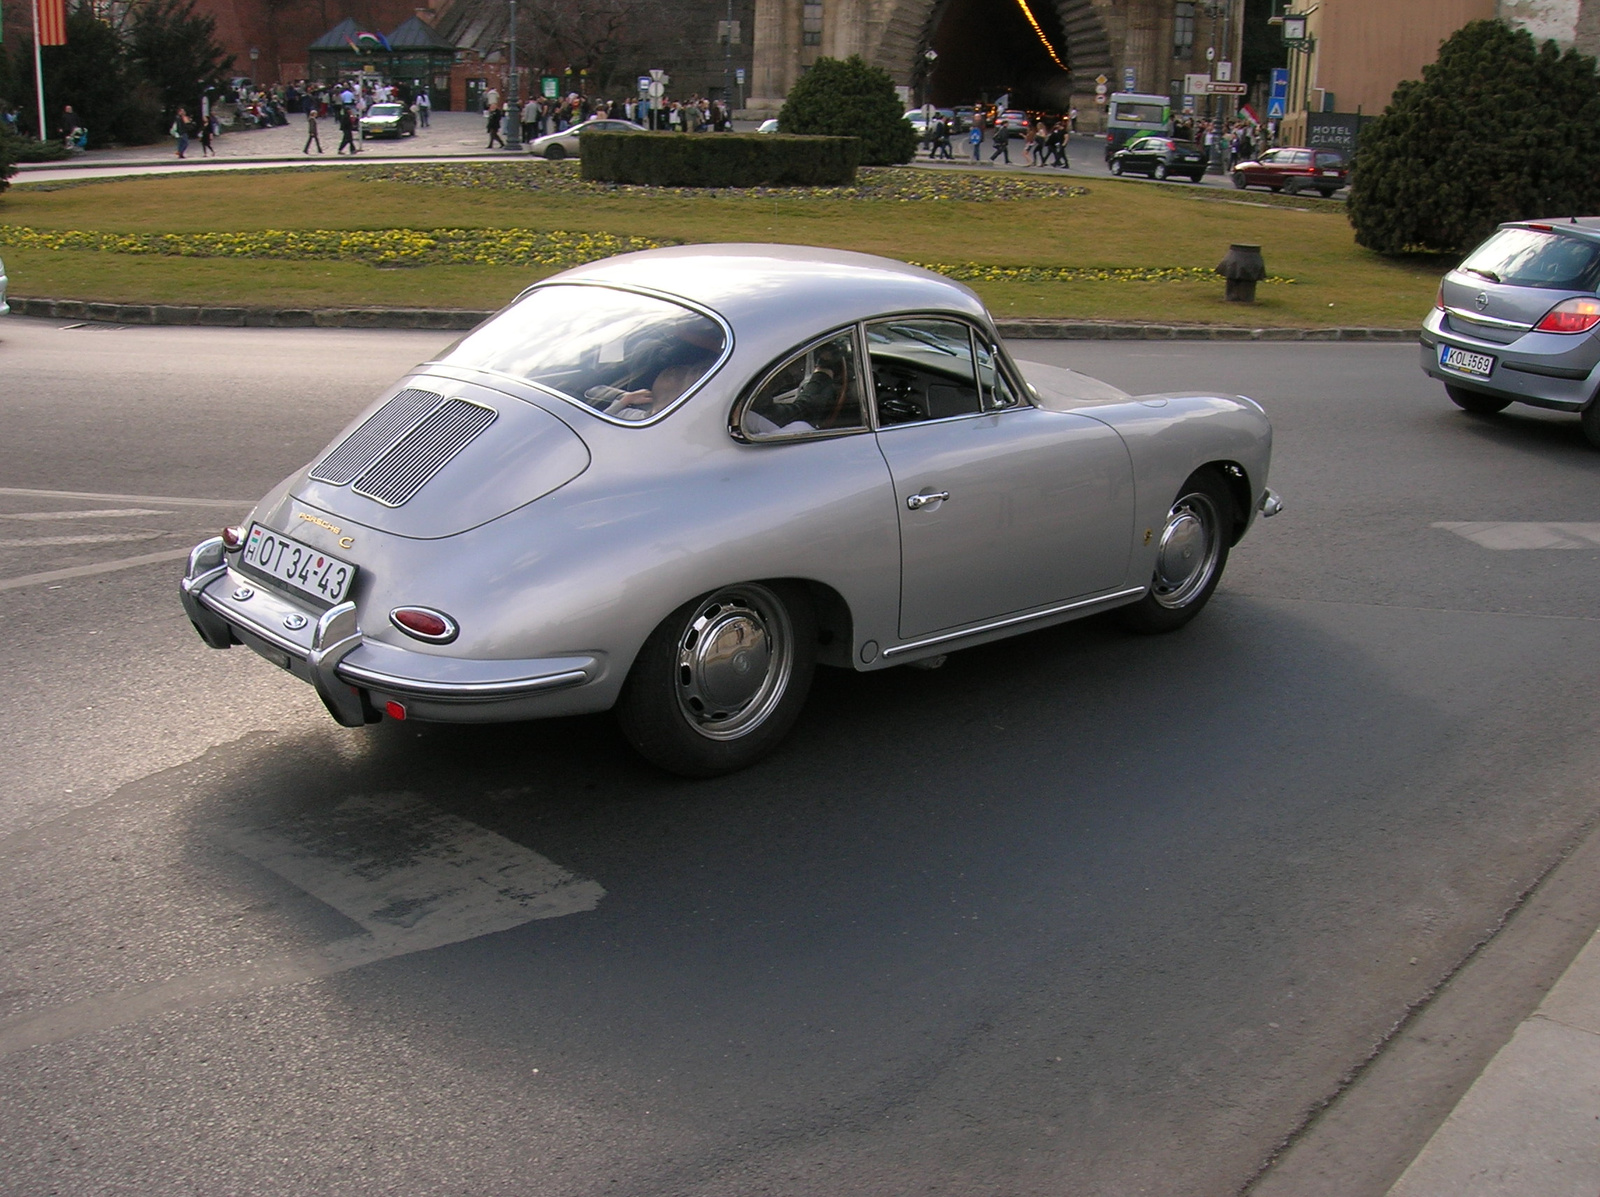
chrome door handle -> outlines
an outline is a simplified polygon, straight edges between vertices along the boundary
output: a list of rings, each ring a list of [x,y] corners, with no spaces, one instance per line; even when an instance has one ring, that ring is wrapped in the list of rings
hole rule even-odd
[[[929,493],[921,493],[910,495],[906,501],[907,507],[912,510],[917,510],[933,502],[946,500],[950,497],[948,491],[937,491]]]

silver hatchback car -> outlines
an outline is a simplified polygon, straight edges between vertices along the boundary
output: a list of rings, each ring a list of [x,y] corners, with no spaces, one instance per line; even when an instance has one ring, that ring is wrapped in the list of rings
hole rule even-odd
[[[1444,278],[1421,335],[1423,371],[1443,382],[1451,399],[1461,408],[1481,415],[1499,412],[1515,401],[1552,410],[1580,413],[1586,438],[1600,449],[1600,295],[1600,216],[1505,223]]]

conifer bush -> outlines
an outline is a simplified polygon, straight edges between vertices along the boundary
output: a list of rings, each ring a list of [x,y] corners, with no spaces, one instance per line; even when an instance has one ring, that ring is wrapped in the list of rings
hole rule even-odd
[[[906,119],[891,76],[885,70],[867,65],[858,55],[844,60],[820,58],[803,74],[790,91],[779,114],[779,127],[782,133],[852,137],[860,139],[862,165],[888,165],[908,162],[915,156],[918,135]]]
[[[1423,69],[1423,79],[1401,82],[1385,112],[1362,131],[1354,162],[1348,213],[1358,244],[1386,255],[1416,251],[1464,252],[1478,243],[1503,221],[1600,213],[1600,84],[1594,59],[1549,42],[1537,47],[1530,34],[1494,19],[1467,23],[1441,46],[1438,60]]]

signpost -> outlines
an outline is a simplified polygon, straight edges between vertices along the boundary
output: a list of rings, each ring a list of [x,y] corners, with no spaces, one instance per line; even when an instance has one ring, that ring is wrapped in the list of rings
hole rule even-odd
[[[1104,106],[1107,102],[1108,84],[1108,77],[1103,74],[1096,76],[1095,99],[1097,105]]]
[[[1247,93],[1249,87],[1243,83],[1219,81],[1212,80],[1206,84],[1206,94],[1217,95],[1243,95]]]
[[[1184,94],[1190,96],[1199,96],[1207,94],[1208,89],[1211,79],[1209,75],[1204,73],[1187,73],[1184,77]]]
[[[1125,66],[1122,72],[1123,92],[1135,92],[1138,90],[1136,84],[1136,69],[1131,66]]]
[[[1289,72],[1287,68],[1273,68],[1271,75],[1271,87],[1267,109],[1268,119],[1276,120],[1281,119],[1286,115],[1287,95],[1289,80]]]

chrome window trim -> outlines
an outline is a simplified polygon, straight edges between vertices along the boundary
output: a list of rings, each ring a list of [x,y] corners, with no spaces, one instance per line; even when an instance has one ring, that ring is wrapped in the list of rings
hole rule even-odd
[[[506,379],[538,390],[573,406],[595,418],[617,427],[634,428],[650,427],[669,416],[705,387],[718,373],[733,354],[735,335],[730,324],[720,313],[700,303],[654,288],[595,279],[557,280],[544,280],[529,287],[483,324],[491,322],[536,291],[555,286],[587,286],[635,294],[671,303],[710,318],[722,329],[724,336],[723,351],[701,378],[668,406],[646,420],[634,421],[623,420],[604,414],[583,401],[529,378],[479,366],[468,366],[438,358],[422,363],[423,367],[438,366],[472,371],[492,377]],[[452,345],[477,332],[475,327]]]
[[[860,322],[851,322],[832,329],[786,351],[757,376],[755,382],[745,388],[735,400],[729,412],[728,429],[730,436],[739,443],[753,446],[793,443],[858,435],[875,431],[875,409],[870,400],[871,380],[870,366],[861,382],[864,423],[859,427],[836,429],[811,429],[789,434],[782,433],[757,437],[748,436],[742,428],[742,418],[750,403],[763,386],[778,372],[799,356],[810,352],[819,345],[847,332],[853,336],[858,364],[868,365]]]
[[[1519,322],[1487,316],[1455,307],[1447,306],[1443,310],[1452,317],[1458,318],[1468,323],[1509,330],[1530,331],[1534,328],[1533,324]]]

